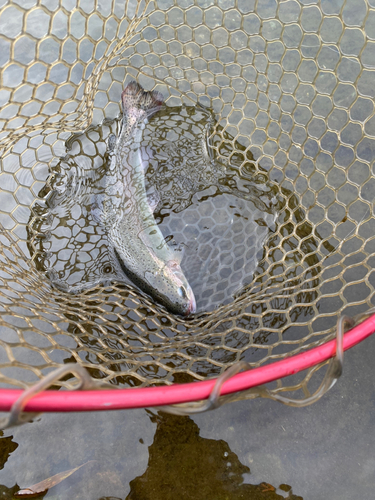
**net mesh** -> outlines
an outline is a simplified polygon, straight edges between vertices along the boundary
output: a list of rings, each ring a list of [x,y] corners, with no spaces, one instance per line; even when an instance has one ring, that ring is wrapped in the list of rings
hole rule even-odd
[[[375,142],[375,0],[286,0],[161,0],[157,1],[7,0],[0,11],[1,114],[0,219],[0,381],[3,387],[27,387],[63,363],[76,362],[87,368],[91,376],[116,386],[143,386],[200,380],[218,375],[241,359],[254,367],[295,354],[333,337],[337,320],[343,311],[359,313],[374,305],[375,263],[374,178]],[[246,275],[232,300],[188,319],[174,316],[129,284],[109,282],[73,293],[51,284],[57,278],[105,271],[106,246],[97,244],[100,236],[69,207],[57,214],[59,195],[69,190],[74,201],[80,173],[99,168],[105,161],[105,141],[120,112],[119,97],[125,84],[136,79],[146,90],[160,90],[171,110],[184,105],[186,110],[198,103],[212,110],[214,118],[209,133],[209,143],[216,160],[226,166],[225,203],[235,198],[252,201],[254,210],[262,211],[272,219],[272,224],[243,225],[238,229],[239,243],[253,232],[258,234],[250,268],[233,251],[226,267],[229,276],[239,269]],[[316,367],[289,382],[278,381],[275,391],[307,391],[319,371]],[[208,212],[219,213],[218,198],[207,198],[208,209],[195,214],[197,228]],[[174,217],[188,226],[190,201]],[[225,239],[234,242],[236,230]],[[71,388],[70,379],[60,383]],[[80,252],[81,260],[71,261]]]

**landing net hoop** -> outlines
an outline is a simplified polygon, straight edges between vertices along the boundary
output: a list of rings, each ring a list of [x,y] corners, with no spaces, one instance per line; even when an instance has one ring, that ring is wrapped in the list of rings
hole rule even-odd
[[[0,223],[6,228],[1,245],[0,329],[1,383],[25,388],[33,384],[29,376],[13,375],[12,369],[27,370],[41,380],[47,368],[56,368],[69,350],[69,341],[77,339],[77,345],[71,348],[71,361],[89,367],[97,378],[121,385],[146,385],[141,388],[75,392],[51,390],[33,397],[24,409],[28,411],[75,411],[169,405],[209,398],[217,379],[211,378],[242,359],[252,362],[252,369],[224,381],[219,395],[231,395],[319,365],[332,357],[336,350],[331,330],[339,316],[372,309],[374,298],[374,249],[373,184],[375,140],[374,79],[375,1],[360,1],[354,10],[350,0],[339,6],[322,1],[320,6],[299,1],[251,5],[247,0],[209,2],[169,0],[147,1],[129,0],[121,11],[116,1],[95,10],[83,0],[69,12],[63,0],[55,7],[47,0],[27,10],[19,1],[9,1],[0,11],[1,42],[4,49],[1,143],[5,150],[0,169]],[[126,311],[128,328],[117,324],[126,318],[113,309],[115,319],[96,325],[104,317],[109,297],[99,294],[105,304],[91,315],[90,296],[83,299],[89,320],[80,315],[81,302],[54,293],[27,262],[39,264],[44,250],[38,230],[46,222],[52,181],[48,176],[56,166],[54,159],[65,153],[64,142],[73,133],[119,115],[118,99],[122,87],[133,78],[148,89],[162,91],[170,107],[199,102],[212,108],[220,122],[218,154],[227,161],[235,149],[238,169],[247,167],[249,151],[255,158],[251,174],[257,182],[261,175],[279,187],[285,203],[273,243],[267,246],[248,305],[241,301],[237,313],[225,306],[211,322],[194,324],[190,345],[186,326],[167,315],[162,317],[151,302],[131,291],[125,298],[134,304]],[[345,334],[343,343],[346,350],[374,333],[373,316]],[[0,388],[0,408],[8,411],[23,392],[19,390]],[[48,303],[49,293],[65,307],[66,319]],[[118,348],[132,353],[123,365],[116,357]],[[280,284],[269,269],[278,267],[287,280]],[[125,301],[122,289],[114,287],[118,307]],[[185,369],[194,383],[179,383]],[[299,330],[305,337],[307,345],[297,345]],[[167,351],[172,337],[175,360]],[[38,302],[43,294],[47,311]],[[144,344],[134,346],[138,334]],[[172,386],[151,387],[163,382]],[[200,331],[210,328],[207,338]],[[24,361],[24,348],[31,356]],[[45,344],[51,341],[53,355]],[[31,358],[38,353],[43,362]],[[160,317],[169,326],[160,326]],[[119,327],[119,337],[111,328]]]
[[[161,387],[153,387],[138,389],[96,390],[71,392],[51,391],[41,393],[33,397],[24,407],[22,411],[31,412],[37,412],[104,411],[108,410],[131,409],[182,404],[207,399],[213,391],[216,380],[198,382]],[[224,382],[220,391],[220,396],[226,396],[250,389],[302,371],[331,359],[336,353],[336,339],[308,351],[274,363],[234,375],[228,380]],[[345,351],[356,345],[375,333],[375,313],[345,334],[343,338],[343,350]],[[8,411],[24,391],[8,389],[0,389],[0,411]]]

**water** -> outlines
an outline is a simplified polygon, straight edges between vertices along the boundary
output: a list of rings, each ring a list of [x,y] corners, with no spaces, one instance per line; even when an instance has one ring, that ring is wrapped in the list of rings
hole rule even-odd
[[[4,499],[12,499],[11,492],[93,459],[99,462],[85,467],[48,492],[44,498],[62,500],[83,498],[91,500],[182,498],[187,500],[227,498],[232,499],[247,497],[258,499],[275,499],[287,498],[287,490],[292,489],[293,499],[314,500],[340,500],[344,498],[371,498],[373,487],[374,447],[375,425],[372,416],[375,410],[373,390],[373,376],[374,338],[369,339],[345,354],[344,374],[331,392],[311,407],[295,409],[266,400],[243,401],[227,405],[211,413],[191,417],[157,416],[155,411],[138,410],[122,412],[56,414],[39,416],[33,423],[6,431],[0,439],[0,488]]]
[[[240,170],[234,159],[233,164],[220,162],[214,148],[218,128],[210,111],[202,107],[165,107],[149,120],[143,133],[142,155],[147,168],[145,172],[146,186],[156,219],[166,240],[181,253],[182,261],[181,266],[195,294],[198,312],[211,311],[221,305],[229,303],[251,282],[259,261],[263,258],[265,240],[276,228],[277,208],[281,206],[276,186],[265,182],[243,166]],[[76,293],[102,283],[113,281],[129,283],[121,269],[95,207],[100,206],[104,193],[101,180],[106,174],[108,163],[108,137],[119,130],[118,121],[107,121],[102,126],[92,127],[84,134],[71,137],[67,142],[67,153],[53,169],[53,174],[39,195],[47,198],[47,208],[44,212],[44,225],[33,230],[40,249],[39,269],[45,272],[54,285],[71,293]],[[233,139],[227,136],[228,142]]]
[[[29,13],[18,3],[1,11],[0,24],[5,36],[1,41],[5,88],[0,90],[2,126],[1,140],[8,136],[14,146],[3,156],[0,177],[1,224],[18,239],[28,258],[20,275],[7,247],[1,271],[1,304],[10,314],[0,316],[1,361],[9,365],[0,373],[28,382],[34,381],[54,364],[83,358],[97,377],[100,368],[113,382],[123,384],[125,371],[134,369],[126,360],[129,355],[140,369],[132,371],[132,383],[166,377],[173,382],[216,374],[240,356],[250,361],[262,361],[265,352],[279,353],[307,338],[332,330],[340,313],[356,314],[369,308],[374,299],[373,149],[374,95],[374,30],[373,1],[320,2],[257,2],[224,0],[191,2],[162,0],[139,39],[126,34],[123,49],[111,41],[123,39],[128,21],[119,22],[126,9],[131,17],[136,10],[135,2],[98,2],[99,17],[91,1],[63,1],[65,11],[55,14],[55,1],[43,0],[43,8]],[[256,184],[276,183],[285,200],[273,233],[271,223],[264,243],[265,257],[255,274],[259,286],[273,285],[274,296],[254,296],[250,307],[241,302],[242,314],[227,325],[228,309],[220,316],[221,327],[216,332],[200,325],[198,332],[180,323],[160,329],[146,299],[127,309],[127,288],[111,309],[111,292],[79,304],[71,294],[58,296],[42,278],[47,268],[70,287],[81,281],[111,273],[110,267],[96,268],[97,255],[73,238],[69,252],[47,248],[47,242],[35,240],[36,247],[26,248],[27,228],[46,233],[53,221],[63,234],[63,219],[80,218],[68,205],[40,227],[37,209],[31,209],[40,192],[47,194],[46,179],[54,159],[66,154],[64,143],[71,135],[70,126],[79,131],[118,115],[120,90],[128,80],[136,77],[148,89],[156,82],[173,107],[194,99],[213,107],[228,134],[250,150],[267,180]],[[173,480],[175,498],[239,498],[243,493],[258,498],[286,498],[290,489],[305,500],[373,497],[374,443],[373,338],[345,354],[344,376],[327,396],[311,407],[296,410],[264,400],[232,404],[213,413],[186,419],[159,419],[143,410],[98,414],[43,415],[33,423],[6,432],[0,439],[0,481],[3,497],[18,489],[94,458],[98,465],[82,469],[47,494],[46,498],[119,499],[168,495],[159,481]],[[189,203],[219,211],[221,199],[236,206],[227,218],[246,222],[248,202],[227,191],[214,197],[210,190],[206,201],[194,194]],[[184,232],[167,226],[182,219],[191,207],[175,213],[159,207],[160,224],[184,243]],[[153,341],[175,351],[155,375],[152,346]],[[44,297],[42,308],[60,333],[34,317],[39,298]],[[235,146],[229,143],[219,160],[229,157]],[[66,315],[52,308],[58,303],[69,309]],[[105,256],[104,236],[98,232],[101,250]],[[95,235],[82,231],[88,245]],[[192,470],[199,489],[192,492]],[[247,172],[233,172],[237,182]],[[21,126],[28,127],[30,137],[25,137]],[[22,41],[16,38],[24,22]],[[47,128],[56,125],[65,135]],[[27,297],[19,283],[29,286]],[[189,334],[195,342],[184,345]],[[79,184],[79,197],[87,187]],[[104,159],[104,149],[94,153]],[[106,328],[99,322],[105,313]]]

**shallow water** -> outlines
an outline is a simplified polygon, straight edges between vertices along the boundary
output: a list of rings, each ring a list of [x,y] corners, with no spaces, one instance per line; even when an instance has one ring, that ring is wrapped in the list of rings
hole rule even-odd
[[[17,7],[6,8],[0,20],[5,31],[16,40],[8,43],[3,57],[18,63],[6,65],[4,82],[11,90],[2,90],[4,127],[1,137],[10,147],[2,161],[1,179],[6,189],[1,192],[0,222],[18,241],[27,255],[23,263],[31,298],[24,309],[41,318],[35,307],[39,290],[44,290],[43,302],[54,313],[45,333],[29,332],[25,321],[17,332],[6,315],[0,334],[16,340],[1,351],[6,371],[26,382],[42,376],[45,364],[85,359],[94,373],[120,384],[130,368],[133,383],[153,383],[157,380],[178,381],[190,367],[193,379],[218,374],[239,358],[258,364],[272,356],[287,354],[307,341],[325,338],[350,302],[370,308],[374,290],[371,264],[373,229],[371,183],[373,111],[372,73],[368,68],[373,28],[363,1],[355,14],[350,0],[342,7],[288,2],[284,5],[225,1],[213,6],[211,1],[179,2],[173,7],[169,0],[157,2],[155,12],[138,12],[141,23],[132,29],[125,18],[120,28],[115,17],[136,14],[135,1],[97,5],[102,17],[93,12],[90,0],[81,2],[80,13],[73,12],[70,22],[56,32],[53,10],[36,9],[25,17]],[[235,285],[244,288],[235,300],[236,307],[224,306],[205,323],[186,323],[166,317],[146,297],[131,295],[131,287],[97,290],[94,303],[86,296],[76,300],[71,294],[55,293],[34,269],[35,264],[63,288],[90,279],[112,278],[105,236],[94,226],[85,227],[86,215],[74,204],[59,205],[58,195],[43,212],[41,197],[58,188],[59,178],[45,186],[49,168],[57,168],[53,159],[65,154],[64,141],[76,130],[118,117],[120,93],[124,85],[135,78],[146,88],[162,91],[169,107],[166,122],[171,121],[172,108],[182,103],[201,102],[213,108],[219,127],[224,127],[221,144],[213,134],[211,147],[235,170],[221,187],[231,188],[220,194],[209,192],[207,200],[199,199],[199,208],[208,205],[217,213],[222,199],[236,207],[223,219],[233,234],[224,243],[234,244],[236,231],[248,229],[247,202],[237,205],[229,198],[251,182],[237,183],[257,171],[256,188],[273,183],[284,200],[273,234],[271,228],[263,242],[264,259],[245,259],[249,267]],[[70,176],[61,175],[60,193],[82,194],[87,187],[80,174],[86,169],[96,171],[85,160],[88,154],[99,171],[105,159],[105,143],[93,129],[93,138],[84,145],[88,148],[80,164],[75,150]],[[222,261],[213,254],[207,256],[210,268],[231,295],[237,291],[229,281],[238,262],[226,247],[221,249]],[[160,205],[158,215],[168,230],[166,236],[179,235],[187,263],[189,252],[197,250],[183,238],[192,239],[196,230],[187,219],[184,229],[168,228],[174,215],[165,216]],[[16,38],[23,19],[26,34],[22,41],[33,43],[35,56],[51,67],[47,76],[39,62],[28,69]],[[167,131],[162,151],[155,151],[159,163],[169,157],[180,136],[176,119],[156,130]],[[209,283],[210,275],[198,279],[206,267],[189,265],[186,272],[198,270],[195,287],[204,285],[218,304],[227,299]],[[13,289],[21,285],[5,279],[1,297],[6,302],[9,294],[23,300]],[[199,231],[205,243],[219,223],[213,219]],[[173,175],[173,189],[187,190],[189,178]],[[38,53],[33,39],[43,31],[51,35]],[[8,253],[2,266],[20,271]],[[355,54],[349,51],[348,35],[355,34]],[[154,343],[169,353],[164,357],[154,353]],[[59,228],[55,242],[47,230]],[[161,174],[162,193],[170,192]],[[19,19],[15,25],[6,21],[13,14]],[[256,222],[262,240],[263,225]],[[71,227],[65,222],[84,221]],[[71,43],[71,35],[83,41]],[[353,63],[362,74],[351,70]],[[263,198],[257,189],[255,200]],[[249,276],[256,277],[248,286]]]
[[[145,168],[146,188],[155,213],[155,217],[166,240],[175,248],[182,259],[181,266],[195,294],[198,312],[211,311],[219,306],[229,303],[250,283],[264,252],[264,242],[276,229],[277,208],[281,206],[280,197],[276,186],[258,178],[244,166],[240,170],[235,162],[220,163],[214,148],[217,125],[208,109],[190,106],[186,107],[165,107],[150,119],[145,127],[140,148]],[[47,197],[47,209],[44,213],[44,226],[31,228],[40,244],[39,270],[44,271],[55,286],[71,293],[76,293],[100,283],[113,281],[129,283],[117,260],[103,224],[99,207],[103,205],[104,189],[103,179],[107,174],[109,161],[108,140],[111,134],[118,134],[119,121],[106,121],[103,125],[89,128],[86,133],[73,136],[66,143],[67,154],[58,162],[40,196]]]
[[[284,406],[265,399],[232,403],[213,412],[191,417],[174,417],[144,410],[99,413],[42,415],[32,423],[6,431],[0,439],[0,490],[4,499],[12,499],[11,493],[21,487],[26,487],[64,470],[75,467],[89,460],[98,460],[84,467],[48,492],[44,498],[63,500],[67,499],[106,500],[181,498],[185,500],[253,498],[259,500],[287,498],[309,500],[337,500],[357,498],[372,498],[375,437],[373,375],[374,337],[345,353],[344,374],[334,388],[313,406],[298,409]],[[294,494],[288,497],[290,488]]]
[[[27,51],[15,42],[22,16],[20,1],[1,16],[0,22],[6,36],[0,40],[5,65],[8,51],[13,62],[5,68],[3,83],[10,87],[0,90],[1,104],[12,101],[0,111],[6,124],[0,138],[22,126],[48,126],[79,110],[83,116],[76,129],[82,130],[87,111],[83,105],[94,102],[93,123],[117,116],[120,91],[129,73],[151,89],[154,75],[173,106],[179,101],[179,92],[212,106],[235,136],[239,131],[263,170],[279,186],[289,203],[279,217],[279,232],[267,238],[267,257],[258,273],[269,272],[275,296],[255,300],[239,319],[199,338],[199,345],[176,345],[186,329],[148,331],[144,324],[155,326],[154,318],[142,317],[142,329],[135,311],[148,311],[144,301],[129,310],[129,317],[120,314],[127,299],[107,310],[105,335],[97,319],[97,307],[84,303],[70,314],[63,318],[51,316],[60,333],[36,332],[18,317],[29,312],[44,292],[44,304],[53,292],[36,277],[28,260],[22,280],[30,286],[31,300],[20,310],[19,281],[1,291],[2,304],[15,297],[11,315],[2,316],[0,361],[9,366],[0,373],[28,383],[38,378],[46,365],[84,358],[98,377],[99,367],[117,383],[127,383],[122,373],[116,380],[115,371],[134,369],[120,357],[130,353],[141,367],[134,382],[154,376],[155,365],[144,346],[156,341],[168,349],[174,340],[176,351],[167,368],[177,369],[168,381],[181,382],[187,365],[195,358],[193,376],[213,376],[238,358],[259,361],[274,342],[283,339],[271,353],[280,353],[305,336],[331,331],[339,314],[363,312],[374,302],[374,224],[373,213],[374,107],[374,1],[304,2],[252,2],[248,0],[197,0],[191,9],[189,0],[177,0],[183,11],[168,0],[158,0],[160,10],[153,15],[139,42],[131,40],[118,65],[106,67],[98,82],[96,68],[113,39],[123,37],[125,22],[117,32],[118,20],[127,8],[133,16],[136,2],[115,1],[116,20],[105,1],[97,4],[102,17],[96,15],[91,0],[82,0],[66,24],[66,11],[54,15],[55,1],[44,0],[42,8],[25,17]],[[96,465],[87,466],[47,493],[46,498],[102,500],[167,497],[165,481],[174,480],[174,498],[287,498],[289,489],[305,500],[373,498],[374,453],[374,402],[373,379],[374,342],[372,338],[345,354],[344,374],[331,392],[312,407],[299,409],[284,407],[267,400],[236,403],[191,419],[157,418],[143,410],[97,414],[43,415],[31,424],[5,432],[0,441],[0,491],[4,498],[12,498],[11,492],[92,459],[99,460]],[[20,239],[26,253],[26,228],[34,214],[30,208],[44,187],[48,173],[48,161],[65,154],[63,141],[69,136],[44,135],[37,129],[33,137],[18,138],[2,163],[0,223]],[[57,277],[74,285],[86,271],[93,277],[112,272],[110,267],[96,268],[96,250],[88,247],[80,254],[82,240],[64,253],[61,248],[66,242],[64,233],[54,246]],[[7,270],[19,271],[10,258],[1,270],[3,280]],[[210,204],[231,195],[227,193],[207,200]],[[324,265],[316,252],[318,245],[325,256]],[[189,454],[178,448],[181,441],[189,447]],[[290,288],[282,290],[283,279],[290,279]],[[254,342],[248,347],[251,331],[256,331]],[[68,215],[62,211],[54,220],[61,221]],[[165,377],[164,364],[155,376]],[[66,10],[77,2],[63,1]],[[84,238],[104,237],[86,232]],[[33,55],[42,61],[30,66]],[[199,487],[194,491],[191,470]],[[100,296],[104,309],[111,305]],[[304,282],[306,269],[312,272]],[[77,256],[72,267],[72,251]],[[26,80],[19,90],[23,73]]]

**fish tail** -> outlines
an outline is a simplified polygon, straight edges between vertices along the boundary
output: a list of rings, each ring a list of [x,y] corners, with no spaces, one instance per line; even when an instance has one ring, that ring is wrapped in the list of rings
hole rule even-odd
[[[123,91],[121,95],[121,99],[124,112],[132,108],[136,107],[143,110],[148,111],[154,110],[162,105],[163,101],[163,96],[160,92],[156,91],[148,92],[143,89],[136,81],[131,81]]]

